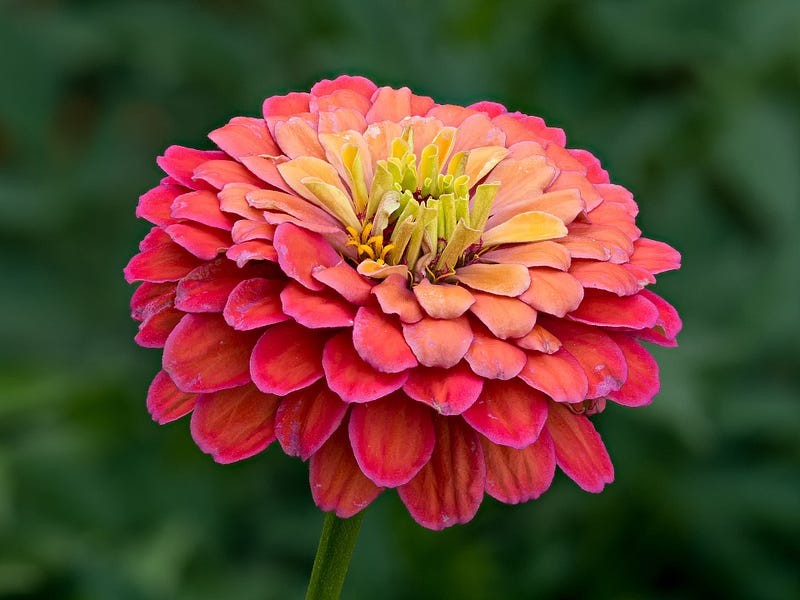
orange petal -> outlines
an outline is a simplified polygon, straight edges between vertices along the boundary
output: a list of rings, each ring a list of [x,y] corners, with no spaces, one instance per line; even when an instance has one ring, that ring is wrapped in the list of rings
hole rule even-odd
[[[554,474],[556,465],[554,444],[547,430],[543,429],[537,440],[533,444],[521,449],[495,444],[483,437],[481,438],[486,464],[486,492],[497,500],[509,504],[516,504],[537,498],[550,487]]]
[[[136,211],[136,217],[145,219],[156,225],[165,226],[176,222],[176,219],[171,216],[171,207],[175,199],[187,191],[183,186],[168,184],[161,184],[140,196]],[[208,193],[213,195],[213,191]]]
[[[475,330],[473,341],[465,355],[465,359],[476,374],[487,379],[509,380],[517,376],[526,363],[527,358],[525,352],[516,346],[498,339],[479,330]]]
[[[416,323],[403,323],[403,336],[421,365],[431,367],[450,368],[457,364],[465,354],[472,342],[473,336],[472,331],[466,318],[462,316],[455,319],[442,320],[425,317]]]
[[[542,267],[529,269],[530,279],[530,287],[518,298],[539,311],[561,317],[577,308],[582,301],[584,293],[583,288],[578,280],[570,274]]]
[[[483,243],[488,246],[499,244],[530,242],[561,238],[567,234],[567,228],[561,219],[548,213],[536,211],[529,211],[516,214],[505,221],[493,225],[487,222],[487,227],[482,236]]]
[[[539,267],[543,266],[565,271],[569,268],[571,260],[569,251],[560,243],[552,241],[535,242],[509,245],[497,248],[481,254],[483,260],[500,263],[510,263],[519,264],[529,267]]]
[[[280,295],[283,312],[305,327],[312,328],[324,328],[349,327],[353,326],[356,310],[354,306],[329,290],[317,291],[312,291],[293,281],[285,286]]]
[[[350,302],[357,305],[365,305],[369,300],[373,285],[365,278],[360,276],[354,268],[343,261],[330,267],[319,269],[312,272],[314,278],[337,292],[344,298]]]
[[[287,120],[274,123],[274,139],[285,155],[293,159],[300,157],[314,157],[321,160],[325,160],[325,153],[317,137],[317,133],[305,119],[297,117],[292,117]]]
[[[307,231],[291,223],[283,223],[276,228],[273,243],[278,255],[278,262],[285,273],[309,289],[316,291],[323,290],[325,286],[312,277],[315,270],[325,267],[329,267],[339,263],[342,259],[338,254],[321,235]]]
[[[530,286],[530,279],[527,268],[521,265],[513,264],[498,264],[474,263],[455,270],[455,278],[462,283],[474,289],[502,296],[515,297],[523,293]]]
[[[586,399],[588,384],[586,374],[580,363],[568,352],[562,348],[552,354],[545,354],[529,351],[527,363],[520,373],[519,378],[532,387],[545,393],[557,402],[580,402]]]
[[[630,263],[642,267],[655,274],[680,268],[681,260],[680,254],[673,248],[665,243],[645,238],[639,238],[634,243],[634,251],[630,258]]]
[[[222,189],[226,185],[230,183],[246,183],[254,185],[261,184],[260,179],[240,163],[230,160],[211,160],[200,164],[194,170],[193,176],[195,180],[201,180],[206,182],[218,190]]]
[[[414,323],[422,319],[424,315],[414,294],[409,290],[406,278],[400,275],[390,275],[379,284],[373,288],[372,291],[383,311],[388,314],[397,314],[403,323]]]
[[[522,337],[529,333],[536,323],[537,313],[534,309],[518,299],[505,297],[487,293],[474,291],[475,303],[470,307],[470,311],[497,337],[501,339]]]
[[[177,223],[166,227],[165,231],[173,241],[195,256],[203,260],[210,260],[216,258],[218,254],[229,248],[232,242],[230,234],[226,231],[197,224]]]
[[[422,308],[431,318],[448,319],[461,316],[475,301],[469,291],[462,287],[446,284],[432,284],[428,279],[424,279],[413,288],[413,292]]]
[[[262,154],[277,155],[280,151],[274,142],[264,120],[259,118],[239,117],[234,117],[228,124],[211,132],[208,136],[217,146],[231,156],[238,159],[243,156],[249,156]]]
[[[619,296],[628,296],[634,294],[640,290],[641,286],[636,276],[621,265],[608,262],[577,260],[572,262],[569,272],[585,288],[597,289],[615,293]]]
[[[536,324],[530,332],[525,336],[515,340],[516,344],[522,348],[533,350],[547,354],[553,354],[561,348],[561,342],[551,333],[539,324]]]

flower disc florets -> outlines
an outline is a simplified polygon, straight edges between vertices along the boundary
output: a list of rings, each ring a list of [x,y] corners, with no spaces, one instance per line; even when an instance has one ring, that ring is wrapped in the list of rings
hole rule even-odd
[[[311,91],[266,99],[262,118],[237,117],[210,134],[219,152],[171,146],[158,161],[168,177],[141,198],[137,214],[155,225],[126,269],[127,279],[143,281],[132,298],[133,317],[141,321],[138,343],[163,349],[163,368],[149,389],[148,408],[161,424],[192,412],[191,431],[198,445],[220,462],[236,461],[260,452],[276,439],[286,453],[310,460],[311,493],[319,506],[345,517],[360,511],[385,488],[395,488],[415,520],[435,530],[472,519],[485,493],[510,504],[537,497],[549,487],[556,464],[585,490],[598,492],[614,477],[606,449],[588,417],[603,411],[607,400],[632,407],[649,403],[660,387],[657,366],[640,340],[671,346],[682,324],[673,307],[647,289],[661,271],[679,268],[679,254],[665,244],[644,238],[635,224],[637,207],[629,191],[613,184],[591,153],[567,149],[562,131],[488,101],[468,107],[440,105],[407,89],[378,88],[365,78],[345,76],[316,84]]]

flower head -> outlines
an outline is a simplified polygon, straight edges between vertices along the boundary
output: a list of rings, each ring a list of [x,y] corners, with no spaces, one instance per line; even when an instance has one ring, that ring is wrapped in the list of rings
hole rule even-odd
[[[191,413],[191,432],[199,447],[224,464],[257,454],[277,439],[284,452],[310,461],[311,494],[321,508],[345,518],[365,508],[384,488],[395,488],[415,521],[434,530],[472,519],[485,493],[509,504],[536,498],[549,487],[557,465],[583,489],[596,493],[614,478],[611,460],[589,417],[603,411],[607,400],[631,407],[649,403],[660,387],[657,365],[640,341],[672,346],[682,323],[673,307],[647,289],[659,272],[679,268],[680,255],[669,246],[640,236],[632,193],[613,183],[590,152],[566,149],[563,131],[489,101],[466,107],[438,104],[407,89],[378,88],[365,78],[344,76],[317,83],[309,92],[269,98],[263,104],[263,118],[238,117],[208,135],[220,150],[202,151],[173,145],[157,161],[168,176],[141,198],[136,214],[155,224],[124,271],[129,281],[143,281],[132,297],[132,315],[142,323],[136,339],[142,346],[163,348],[163,367],[148,390],[148,410],[161,424]]]

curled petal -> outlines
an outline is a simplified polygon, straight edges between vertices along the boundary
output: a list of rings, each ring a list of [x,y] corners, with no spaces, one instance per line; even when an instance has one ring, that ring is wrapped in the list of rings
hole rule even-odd
[[[522,348],[548,354],[552,354],[558,351],[562,345],[559,339],[539,324],[536,324],[530,332],[524,336],[515,340],[516,344]]]
[[[282,399],[275,415],[275,434],[284,452],[292,456],[298,456],[304,461],[317,452],[339,426],[347,411],[347,406],[337,395],[330,391],[324,381],[320,381],[307,388],[290,393]]]
[[[659,313],[654,328],[656,333],[660,334],[668,340],[673,340],[681,330],[682,326],[682,322],[675,308],[661,297],[648,290],[642,290],[641,295],[655,305]]]
[[[459,419],[439,417],[435,419],[436,431],[436,444],[431,458],[413,479],[398,488],[398,494],[413,518],[420,524],[431,529],[440,530],[458,523],[465,523],[474,517],[482,500],[485,482],[486,466],[478,434]]]
[[[275,439],[274,428],[275,413],[280,399],[276,396],[264,394],[251,385],[200,395],[191,417],[191,430],[193,438],[202,451],[211,454],[217,463],[230,463],[248,458],[262,451]]]
[[[383,121],[389,121],[398,122],[411,114],[411,92],[409,88],[405,87],[397,90],[387,87],[382,87],[375,91],[372,98],[372,106],[365,116],[368,123],[373,123]]]
[[[197,394],[184,392],[177,387],[166,372],[162,370],[154,378],[148,390],[147,399],[147,408],[153,419],[161,425],[175,420],[191,412],[195,405],[197,398]]]
[[[419,367],[410,371],[408,378],[403,387],[403,391],[411,398],[429,405],[443,415],[457,415],[462,413],[472,405],[480,395],[483,385],[483,380],[473,372],[462,362],[451,368],[447,369]]]
[[[403,394],[394,394],[379,400],[353,406],[349,424],[349,435],[355,457],[361,469],[377,486],[394,487],[407,483],[428,462],[434,449],[435,431],[431,411],[421,404],[408,401]]]
[[[343,424],[310,459],[309,476],[312,496],[318,507],[324,511],[334,511],[339,518],[348,518],[361,511],[377,497],[382,490],[363,474],[354,457],[350,444],[346,428]]]
[[[574,414],[566,406],[550,405],[546,427],[554,442],[557,463],[560,468],[584,490],[596,493],[601,491],[606,483],[613,481],[614,475],[613,466],[600,436],[586,416]]]
[[[526,447],[536,441],[546,421],[548,412],[548,401],[545,395],[516,380],[508,382],[486,381],[479,399],[463,414],[464,420],[494,443],[521,449]]]
[[[499,501],[510,504],[515,504],[537,498],[549,488],[552,482],[556,466],[555,451],[552,439],[547,430],[543,429],[537,440],[525,448],[519,449],[492,443],[488,439],[481,437],[486,464],[486,492]]]
[[[285,322],[269,327],[262,335],[256,344],[250,357],[250,372],[254,382],[261,391],[278,395],[284,395],[290,392],[307,387],[322,377],[324,373],[322,367],[322,349],[327,339],[326,335],[317,331],[307,329],[293,322]]]
[[[419,362],[422,366],[449,368],[455,366],[464,356],[472,342],[473,336],[472,331],[466,318],[462,316],[455,319],[443,320],[426,317],[415,323],[403,323],[403,336]]]

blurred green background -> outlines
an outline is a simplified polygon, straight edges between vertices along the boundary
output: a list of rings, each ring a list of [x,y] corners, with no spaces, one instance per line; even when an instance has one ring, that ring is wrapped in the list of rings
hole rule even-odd
[[[450,0],[445,2],[357,0],[199,2],[2,0],[0,12],[0,599],[273,599],[302,598],[323,517],[309,497],[306,466],[275,448],[240,464],[220,467],[193,445],[186,420],[160,428],[151,422],[143,404],[148,383],[159,367],[159,352],[137,348],[121,270],[149,225],[133,218],[137,197],[161,178],[154,157],[173,142],[208,149],[205,134],[235,115],[258,115],[263,97],[309,88],[316,80],[348,72],[459,104],[492,99],[566,129],[570,146],[589,149],[600,157],[615,181],[635,191],[645,232],[682,250],[684,268],[661,277],[656,290],[679,307],[685,323],[678,350],[655,350],[663,372],[663,391],[652,406],[636,410],[611,407],[598,422],[616,466],[617,481],[599,496],[583,493],[561,473],[540,500],[510,508],[487,498],[473,522],[436,534],[414,525],[394,493],[383,494],[368,510],[344,592],[346,598],[726,599],[800,599],[800,347],[800,219],[800,2],[748,0],[604,2]]]

